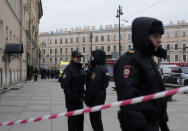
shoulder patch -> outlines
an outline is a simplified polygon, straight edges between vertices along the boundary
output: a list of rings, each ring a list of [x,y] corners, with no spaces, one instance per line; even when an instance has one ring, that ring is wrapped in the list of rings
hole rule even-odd
[[[124,66],[123,69],[123,77],[125,78],[129,78],[131,74],[132,67],[130,66]]]
[[[136,52],[133,50],[129,50],[128,53],[133,54]]]

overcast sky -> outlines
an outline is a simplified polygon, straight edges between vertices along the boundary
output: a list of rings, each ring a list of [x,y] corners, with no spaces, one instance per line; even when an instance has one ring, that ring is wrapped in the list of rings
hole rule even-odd
[[[61,29],[68,28],[68,29],[76,27],[93,26],[105,25],[114,24],[118,24],[118,20],[116,17],[118,6],[121,5],[124,13],[121,17],[121,23],[125,25],[131,25],[132,20],[137,17],[144,16],[148,16],[157,18],[161,20],[166,24],[167,24],[171,21],[175,22],[184,20],[188,22],[188,0],[42,0],[43,8],[43,16],[40,21],[40,32],[53,31],[57,29]]]

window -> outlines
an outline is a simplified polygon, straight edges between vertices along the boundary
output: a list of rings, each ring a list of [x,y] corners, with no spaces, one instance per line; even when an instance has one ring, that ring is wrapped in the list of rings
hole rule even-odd
[[[55,48],[55,54],[59,53],[57,52],[57,48]]]
[[[80,48],[76,47],[76,51],[79,51],[79,49]]]
[[[45,49],[43,49],[43,55],[45,55]]]
[[[57,57],[55,57],[55,63],[57,63]]]
[[[50,59],[50,64],[51,64],[53,60],[52,59],[51,57]]]
[[[85,53],[85,47],[83,47],[83,53]]]
[[[116,51],[116,46],[114,46],[114,51]]]
[[[95,36],[95,41],[98,42],[98,36]]]
[[[55,39],[55,44],[57,44],[57,39]]]
[[[120,40],[122,40],[122,34],[120,34]]]
[[[60,54],[62,54],[62,48],[60,48]]]
[[[178,55],[175,55],[175,62],[179,61],[178,60]]]
[[[175,50],[178,50],[178,44],[175,44]]]
[[[108,52],[110,52],[110,46],[108,46],[107,49]]]
[[[52,49],[50,49],[50,54],[52,54]]]
[[[105,51],[104,50],[104,46],[101,46],[101,50]]]
[[[43,58],[43,62],[41,63],[45,63],[45,58]]]
[[[50,44],[52,44],[52,39],[50,39]]]
[[[71,43],[73,43],[73,37],[71,37]]]
[[[128,50],[129,50],[133,47],[131,45],[128,45]]]
[[[73,48],[71,48],[71,54],[73,52]]]
[[[8,27],[6,25],[6,41],[8,41]]]
[[[182,33],[182,37],[186,37],[186,31],[183,31]]]
[[[187,50],[186,49],[186,43],[183,43],[183,51]]]
[[[169,38],[170,36],[170,34],[168,30],[166,33],[166,37]]]
[[[174,33],[174,37],[177,37],[178,36],[178,32],[176,30]]]
[[[131,34],[129,32],[128,36],[128,40],[131,40]]]
[[[113,37],[113,40],[116,41],[116,35],[114,33]]]
[[[62,38],[60,38],[60,44],[64,43],[63,42]]]
[[[170,55],[167,55],[167,62],[170,62]]]
[[[110,35],[107,35],[107,41],[110,41]]]
[[[183,61],[186,61],[186,55],[183,55]]]
[[[68,41],[68,38],[65,38],[65,42],[67,45]]]
[[[85,35],[83,38],[83,42],[85,42]]]
[[[101,39],[101,41],[104,41],[104,36],[102,34]]]
[[[12,41],[12,31],[10,31],[10,44]]]
[[[122,45],[120,45],[120,51],[122,51]]]
[[[83,57],[83,62],[85,62],[85,57]]]
[[[170,44],[167,44],[167,50],[170,50]]]
[[[60,57],[60,61],[64,60],[62,59],[64,58]]]
[[[80,42],[79,41],[79,38],[77,36],[76,38],[76,43]]]
[[[68,52],[68,48],[65,48],[65,54],[67,55]]]

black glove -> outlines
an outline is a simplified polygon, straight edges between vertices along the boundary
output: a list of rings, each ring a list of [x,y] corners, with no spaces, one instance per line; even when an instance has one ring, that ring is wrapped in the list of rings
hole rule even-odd
[[[153,54],[156,56],[164,59],[165,61],[167,58],[167,50],[162,48],[161,45],[156,52]]]
[[[170,131],[168,127],[167,122],[162,122],[164,123],[160,123],[160,125],[161,131]]]

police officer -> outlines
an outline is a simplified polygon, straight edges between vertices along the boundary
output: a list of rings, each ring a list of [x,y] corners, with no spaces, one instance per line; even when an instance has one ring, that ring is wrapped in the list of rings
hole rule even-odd
[[[100,50],[95,50],[97,51],[93,51],[92,54],[93,59],[90,64],[90,66],[87,71],[86,80],[86,89],[85,98],[85,102],[87,106],[92,107],[98,105],[104,104],[105,103],[106,95],[106,89],[108,86],[109,81],[107,68],[105,66],[106,55],[104,51]],[[90,115],[90,120],[92,127],[94,131],[104,131],[101,116],[101,111],[96,111],[98,112],[91,112]]]
[[[150,94],[166,90],[165,89],[161,76],[158,70],[157,64],[154,61],[152,56],[156,56],[162,58],[166,58],[166,51],[160,45],[161,41],[161,37],[164,32],[164,30],[162,22],[156,19],[147,17],[139,17],[134,20],[132,24],[132,40],[134,48],[130,50],[126,53],[121,56],[117,62],[114,69],[115,83],[117,88],[117,92],[118,100],[123,100],[136,97]],[[166,113],[167,103],[166,98],[162,98],[160,99],[154,100],[141,103],[120,108],[119,119],[122,131],[159,131],[159,126],[161,129],[161,131],[169,131],[167,124],[167,111]]]
[[[81,60],[82,54],[77,51],[73,51],[71,60],[69,64],[65,69],[63,73],[63,77],[61,83],[61,88],[64,89],[65,99],[67,111],[77,110],[78,109],[82,109],[83,107],[83,100],[84,82],[84,75],[82,67]],[[77,115],[79,116],[74,116],[68,117],[68,131],[83,131],[83,125],[84,115]]]

